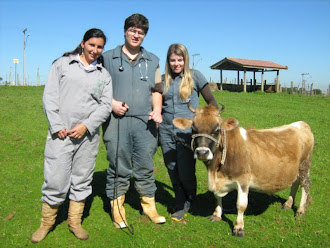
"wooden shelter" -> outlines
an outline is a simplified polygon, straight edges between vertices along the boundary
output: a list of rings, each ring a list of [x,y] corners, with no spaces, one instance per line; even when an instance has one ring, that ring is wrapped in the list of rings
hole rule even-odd
[[[255,78],[255,72],[261,72],[261,91],[264,91],[264,72],[275,71],[277,74],[276,78],[275,91],[279,93],[279,70],[283,69],[286,70],[288,69],[288,66],[284,66],[270,61],[256,60],[225,57],[225,58],[211,66],[209,68],[214,69],[220,70],[220,81],[222,86],[223,82],[222,71],[225,70],[232,70],[237,71],[238,78],[237,83],[239,86],[239,72],[244,70],[244,87],[243,89],[246,93],[246,72],[249,71],[253,72],[253,79],[254,85],[256,81]]]

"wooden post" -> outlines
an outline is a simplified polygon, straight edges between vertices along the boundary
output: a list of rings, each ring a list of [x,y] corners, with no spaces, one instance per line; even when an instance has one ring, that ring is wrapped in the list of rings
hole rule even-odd
[[[310,95],[313,95],[313,82],[311,85],[310,91]]]
[[[291,93],[294,94],[293,89],[293,81],[291,81]]]
[[[238,75],[237,79],[238,77],[237,84],[238,86],[240,84],[240,80],[239,69],[237,72],[237,77]]]
[[[244,70],[244,92],[246,92],[246,70]]]
[[[220,70],[220,81],[218,84],[217,82],[217,86],[218,90],[221,90],[222,86],[222,70]]]
[[[279,90],[279,69],[277,72],[276,81],[276,85],[275,89],[278,94]]]
[[[264,68],[262,71],[261,84],[261,92],[264,92]]]
[[[256,91],[256,83],[255,74],[255,70],[253,73],[253,91]]]
[[[220,81],[222,85],[223,82],[223,72],[221,68],[220,73]]]

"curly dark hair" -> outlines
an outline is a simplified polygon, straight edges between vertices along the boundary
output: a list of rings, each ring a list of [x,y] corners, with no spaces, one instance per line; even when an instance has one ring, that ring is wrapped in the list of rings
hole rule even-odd
[[[134,27],[139,28],[143,30],[145,34],[147,34],[149,27],[149,23],[147,18],[141,14],[137,13],[135,14],[133,14],[127,18],[126,18],[124,26],[124,30],[125,32],[129,29],[127,28]]]

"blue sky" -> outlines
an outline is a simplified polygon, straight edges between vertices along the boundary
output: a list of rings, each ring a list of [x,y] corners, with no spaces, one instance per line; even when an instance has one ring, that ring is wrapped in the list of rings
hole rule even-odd
[[[231,57],[272,61],[279,64],[288,66],[289,70],[280,70],[280,84],[289,87],[292,80],[295,86],[301,86],[303,72],[309,74],[304,76],[307,85],[313,83],[314,88],[322,89],[325,93],[330,83],[330,0],[234,0],[230,1],[214,0],[174,0],[159,1],[155,0],[123,1],[110,1],[100,0],[96,1],[32,0],[0,0],[0,76],[4,80],[9,79],[10,69],[13,81],[15,71],[14,58],[20,59],[16,69],[21,83],[23,79],[23,29],[27,28],[26,58],[25,59],[27,84],[36,85],[38,68],[41,84],[45,83],[52,61],[67,51],[71,51],[77,46],[88,29],[96,27],[104,31],[108,39],[105,50],[111,49],[124,42],[123,32],[124,20],[133,13],[141,13],[149,19],[150,28],[143,45],[148,50],[156,54],[160,59],[161,72],[164,72],[166,55],[169,45],[173,43],[182,43],[187,47],[190,54],[200,54],[195,56],[195,68],[201,71],[207,79],[218,82],[220,78],[220,70],[211,70],[210,66],[226,57]],[[230,82],[237,77],[237,72],[223,71],[223,78]],[[276,72],[266,72],[265,79],[270,83],[274,82]],[[261,74],[257,72],[256,77],[260,83]],[[253,77],[253,73],[247,73],[248,80]]]

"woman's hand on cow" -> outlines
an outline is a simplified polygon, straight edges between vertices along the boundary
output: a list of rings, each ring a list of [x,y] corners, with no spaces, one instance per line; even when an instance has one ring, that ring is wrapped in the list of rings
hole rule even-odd
[[[71,138],[78,139],[82,138],[82,136],[86,133],[87,129],[87,128],[84,124],[80,123],[81,124],[77,124],[73,129],[67,131],[69,137]]]
[[[114,99],[112,101],[112,109],[115,114],[119,116],[122,116],[128,111],[129,107],[125,102],[118,101]]]

